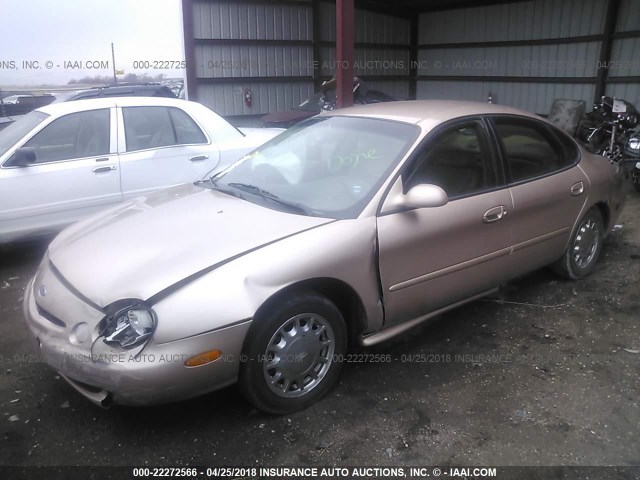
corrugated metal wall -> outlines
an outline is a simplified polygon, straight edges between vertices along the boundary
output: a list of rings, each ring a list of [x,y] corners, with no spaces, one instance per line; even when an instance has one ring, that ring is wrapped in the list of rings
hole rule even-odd
[[[593,101],[601,39],[596,37],[603,32],[607,4],[606,0],[532,0],[532,1],[423,13],[419,17],[418,98],[455,98],[486,101],[490,93],[496,103],[508,104],[539,113],[548,113],[554,98],[572,98],[585,100],[589,106]]]
[[[409,19],[356,9],[354,39],[355,43],[354,74],[363,77],[369,77],[366,82],[370,87],[399,98],[408,98],[409,94],[410,32],[410,23]],[[336,53],[335,55],[336,25],[335,4],[322,2],[319,6],[319,40],[321,44],[319,63],[322,77],[328,78],[335,74]]]
[[[624,99],[634,104],[636,108],[640,108],[640,0],[622,0],[616,27],[616,37],[613,42],[611,56],[611,62],[608,69],[608,80],[605,94]],[[631,37],[625,37],[631,34],[636,35]]]
[[[293,107],[313,93],[313,19],[311,2],[299,1],[291,4],[279,3],[258,3],[194,0],[193,5],[193,31],[195,43],[195,54],[198,100],[222,115],[255,115]],[[251,105],[245,103],[244,94],[247,89],[251,92]]]
[[[314,58],[314,27],[312,1],[299,0],[288,4],[284,2],[232,2],[228,0],[193,0],[193,32],[195,48],[196,99],[225,116],[258,115],[293,108],[314,93],[314,80],[327,80],[335,73],[335,4],[324,2],[318,4],[317,58]],[[402,18],[357,9],[355,13],[355,31],[356,53],[354,74],[369,77],[368,82],[372,87],[394,96],[406,99],[409,95],[409,20]],[[251,106],[244,102],[244,91],[251,90]],[[319,70],[314,73],[316,64]]]
[[[421,99],[442,99],[480,101],[486,101],[490,92],[494,102],[519,108],[532,112],[543,114],[548,114],[553,100],[557,98],[566,99],[578,99],[585,100],[588,110],[593,102],[594,90],[594,84],[567,84],[516,82],[485,82],[475,81],[471,82],[431,81],[418,83],[417,97]]]
[[[371,87],[399,98],[409,98],[414,86],[417,98],[486,100],[490,93],[494,102],[512,105],[539,113],[547,113],[555,98],[582,99],[590,106],[600,85],[597,81],[609,0],[532,0],[422,13],[414,23],[411,18],[355,9],[355,74],[364,78]],[[335,72],[335,3],[330,1],[294,0],[192,0],[194,50],[197,99],[226,116],[257,116],[294,107],[310,96],[319,82],[330,78]],[[606,93],[640,104],[640,0],[620,0],[620,6],[611,51]],[[412,38],[417,42],[417,62],[412,66]],[[251,90],[251,106],[244,102],[245,89]],[[411,29],[417,22],[417,35],[411,36]],[[412,83],[412,72],[417,73],[417,83]]]

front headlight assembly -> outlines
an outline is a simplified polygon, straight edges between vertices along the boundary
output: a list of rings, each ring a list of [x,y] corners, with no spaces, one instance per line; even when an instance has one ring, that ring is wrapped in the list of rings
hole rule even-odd
[[[104,319],[100,331],[100,336],[104,337],[104,341],[107,345],[116,346],[123,348],[132,348],[145,342],[152,334],[156,326],[156,316],[154,311],[144,305],[134,305],[122,309]]]
[[[627,143],[627,145],[628,149],[637,153],[640,153],[640,135],[635,135],[631,137],[630,137]]]

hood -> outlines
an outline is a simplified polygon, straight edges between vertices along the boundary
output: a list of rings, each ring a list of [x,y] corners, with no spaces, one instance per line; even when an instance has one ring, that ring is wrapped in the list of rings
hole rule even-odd
[[[123,298],[136,298],[145,300],[189,276],[218,263],[273,242],[331,221],[327,219],[297,215],[270,209],[218,192],[191,185],[183,185],[140,198],[71,226],[60,234],[51,244],[48,251],[49,259],[65,279],[87,298],[102,307]]]

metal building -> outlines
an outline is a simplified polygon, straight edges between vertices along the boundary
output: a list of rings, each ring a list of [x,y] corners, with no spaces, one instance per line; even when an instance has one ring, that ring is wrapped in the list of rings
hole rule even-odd
[[[589,105],[606,92],[640,105],[640,2],[636,0],[533,0],[523,1],[413,0],[356,0],[354,31],[355,48],[354,72],[374,88],[399,98],[437,98],[493,101],[547,114],[554,98],[583,99]],[[316,88],[335,73],[336,4],[327,0],[183,0],[188,95],[228,117],[256,117],[279,110],[290,109],[311,95]]]

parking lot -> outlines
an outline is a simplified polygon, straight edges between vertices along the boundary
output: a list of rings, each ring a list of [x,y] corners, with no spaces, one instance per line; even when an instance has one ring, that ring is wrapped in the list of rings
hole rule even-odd
[[[22,319],[21,305],[25,287],[46,248],[46,241],[0,249],[0,464],[7,465],[407,465],[637,465],[640,461],[638,426],[640,419],[640,329],[638,325],[640,262],[640,194],[630,191],[620,225],[608,239],[595,274],[577,283],[558,279],[551,271],[545,269],[505,286],[500,297],[475,302],[444,315],[437,321],[369,350],[353,349],[338,386],[321,401],[305,411],[284,417],[265,415],[252,408],[234,387],[193,400],[159,407],[99,409],[76,393],[39,358],[36,346]]]

